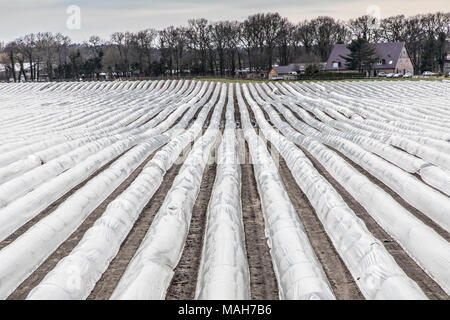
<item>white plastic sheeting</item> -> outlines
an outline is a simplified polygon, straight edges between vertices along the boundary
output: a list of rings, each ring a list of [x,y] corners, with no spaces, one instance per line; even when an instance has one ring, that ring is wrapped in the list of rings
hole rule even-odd
[[[364,296],[368,299],[428,299],[414,281],[407,276],[384,247],[382,243],[371,234],[363,222],[348,206],[339,194],[331,185],[314,167],[297,146],[276,132],[265,119],[264,115],[254,100],[249,96],[247,88],[243,88],[245,95],[265,136],[278,150],[285,160],[297,183],[308,198],[314,208],[326,231]]]
[[[74,150],[35,169],[5,183],[0,186],[0,208],[5,207],[7,204],[25,194],[41,183],[45,182],[85,159],[89,156],[105,148],[112,143],[118,140],[115,136],[110,138],[106,138],[90,143],[83,147]]]
[[[221,144],[218,149],[218,153],[216,177],[207,212],[207,220],[196,290],[196,299],[209,300],[250,300],[250,278],[246,252],[242,217],[241,196],[241,174],[237,151],[237,142],[235,132],[234,105],[233,96],[233,86],[229,85],[228,102],[226,112],[226,125]]]
[[[431,165],[425,165],[420,168],[419,173],[422,179],[430,185],[450,196],[450,171],[443,170],[437,166]]]
[[[266,235],[275,273],[278,283],[280,299],[298,300],[335,299],[325,274],[313,250],[303,227],[284,187],[276,167],[267,149],[266,144],[254,131],[251,125],[248,113],[241,92],[241,88],[237,86],[237,95],[241,116],[242,126],[254,165],[254,170],[264,216]]]
[[[165,143],[165,139],[159,136],[139,145],[128,152],[105,171],[92,179],[81,189],[76,192],[70,197],[50,215],[42,219],[9,245],[0,251],[0,298],[5,299],[23,281],[63,242],[67,239],[70,235],[101,202],[115,189],[156,149]]]
[[[222,93],[213,113],[209,128],[205,133],[194,145],[185,161],[143,241],[127,268],[111,297],[112,300],[133,299],[163,299],[173,276],[174,270],[181,256],[190,225],[192,210],[199,191],[204,170],[210,156],[211,149],[216,142],[220,118],[225,101],[225,87],[222,83]]]
[[[6,164],[11,163],[11,164],[0,169],[0,184],[10,180],[15,177],[52,160],[79,147],[74,154],[85,154],[86,152],[82,147],[87,143],[95,141],[103,136],[107,135],[107,139],[110,139],[110,143],[117,141],[118,137],[124,139],[131,134],[135,135],[145,131],[146,128],[150,128],[161,117],[156,117],[158,119],[154,119],[142,127],[133,129],[133,127],[128,128],[123,126],[131,121],[127,118],[114,122],[114,126],[102,126],[101,129],[94,129],[88,137],[81,138],[63,143],[65,138],[61,137],[47,141],[32,144],[4,154],[0,156],[0,163]],[[149,119],[153,117],[157,114],[164,108],[164,104],[158,105],[136,121],[132,121],[133,126],[138,126]],[[183,103],[183,98],[179,103],[174,104],[174,108]],[[117,138],[113,138],[118,132]],[[181,89],[186,88],[185,84]],[[195,90],[191,93],[195,95]],[[196,87],[200,88],[198,83]],[[49,146],[53,146],[47,149],[45,149]],[[12,161],[22,159],[15,162]],[[30,156],[26,157],[27,153]]]
[[[355,123],[345,117],[355,119],[356,114],[346,108],[317,97],[314,99],[303,96],[286,84],[286,92],[292,93],[297,99],[290,98],[289,95],[275,98],[290,102],[289,107],[294,111],[299,113],[304,121],[323,132],[331,135],[345,138],[359,145],[368,151],[376,154],[406,171],[419,174],[425,182],[443,192],[449,195],[447,186],[450,180],[450,172],[444,169],[448,167],[450,144],[446,142],[421,136],[407,136],[395,134],[396,131],[391,128],[384,131],[379,129],[374,132],[373,127],[369,127],[361,122]],[[323,122],[315,120],[306,112],[294,106],[299,103],[318,118]],[[423,167],[429,167],[431,163],[435,165],[434,170],[419,170]],[[410,130],[419,128],[418,122],[413,126],[409,126]],[[338,121],[331,118],[326,113],[333,115]],[[339,112],[344,113],[346,117],[342,116]],[[433,173],[438,171],[440,174]],[[397,126],[401,124],[396,122]],[[357,127],[353,127],[356,123]]]
[[[145,159],[149,152],[167,142],[170,134],[157,135],[169,128],[174,121],[186,110],[194,106],[195,102],[199,102],[197,108],[204,104],[204,99],[201,93],[184,106],[172,114],[155,128],[147,130],[143,134],[131,137],[118,143],[123,143],[128,140],[128,148],[142,141],[147,141],[129,151],[109,168],[96,177],[62,204],[58,209],[30,229],[13,243],[0,251],[3,271],[0,267],[0,280],[3,284],[4,275],[9,281],[0,289],[0,297],[7,296],[25,277],[44,261],[47,256],[57,248],[53,246],[59,244],[69,236],[92,210],[111,193],[118,184],[130,174],[132,169]],[[58,235],[42,241],[36,241],[36,246],[41,245],[38,250],[36,247],[29,248],[33,254],[26,257],[27,250],[24,241],[31,241],[40,234],[48,234],[58,231]],[[32,217],[25,212],[19,217],[14,217],[12,221],[19,220],[25,221]],[[179,122],[184,125],[191,119],[187,118],[193,114],[188,111]],[[36,194],[42,199],[34,199],[41,207],[46,200],[45,194]],[[11,277],[12,265],[20,265],[22,269]],[[57,229],[62,218],[64,222],[64,226],[61,231]],[[71,174],[84,174],[85,167],[76,173],[73,169]],[[72,182],[70,176],[66,174],[64,182]],[[209,85],[205,81],[202,85],[203,90]],[[8,263],[4,263],[1,257],[5,257]],[[12,226],[8,232],[19,225]],[[54,187],[52,192],[59,192]],[[97,159],[96,164],[100,164]],[[15,250],[16,254],[11,253]],[[68,187],[67,183],[64,187]]]
[[[329,135],[319,137],[323,142],[339,150],[353,161],[357,163],[392,189],[408,202],[436,222],[450,233],[450,216],[449,212],[450,204],[450,198],[431,188],[414,177],[395,166],[376,156],[364,150],[355,144]]]
[[[283,107],[278,104],[274,104],[278,111],[282,112],[284,117],[297,129],[303,133],[314,137],[328,145],[332,146],[358,164],[392,189],[408,202],[421,211],[449,232],[450,228],[450,216],[447,208],[450,208],[450,198],[444,195],[423,183],[415,177],[396,166],[377,156],[365,150],[355,143],[342,138],[329,130],[324,130],[328,133],[323,134],[313,129],[303,122],[297,119],[288,109]],[[446,180],[448,176],[444,175],[440,177],[434,175],[434,179],[428,176],[429,172],[423,171],[427,180],[445,190]],[[315,120],[299,107],[295,108],[291,107],[309,124],[314,124],[321,129],[324,125]],[[391,159],[396,157],[396,154],[385,148],[383,153],[388,153],[392,155]]]
[[[251,86],[256,105],[246,91],[247,98],[265,135],[284,157],[298,184],[309,198],[342,258],[354,277],[366,298],[424,298],[396,266],[387,267],[392,261],[348,209],[330,186],[315,170],[298,148],[269,128],[257,104],[261,105],[286,138],[308,150],[330,173],[446,292],[450,292],[449,243],[402,207],[388,194],[375,185],[322,143],[329,145],[345,154],[447,230],[450,187],[450,112],[448,105],[450,86],[445,82],[381,82],[259,84]],[[0,111],[0,122],[0,239],[4,239],[69,190],[90,176],[103,165],[131,148],[115,165],[126,177],[146,151],[173,138],[154,158],[129,188],[112,203],[71,254],[58,265],[31,294],[29,298],[83,299],[87,296],[116,253],[142,208],[160,184],[164,174],[184,147],[199,133],[211,102],[203,107],[211,96],[216,101],[218,91],[206,82],[171,81],[139,82],[0,84]],[[119,183],[121,179],[111,167],[103,177],[98,176],[57,209],[0,252],[0,296],[4,297],[41,263],[89,214],[90,207],[112,192],[105,183]],[[210,203],[208,225],[196,295],[200,299],[219,297],[238,299],[248,297],[248,289],[239,207],[233,200],[229,200],[227,215],[220,208],[219,196],[213,196]],[[269,244],[282,298],[323,298],[327,293],[304,294],[313,286],[328,293],[329,285],[322,280],[323,272],[314,267],[310,278],[297,274],[297,240],[307,246],[295,233],[279,234],[277,230],[288,230],[284,224],[297,225],[276,219],[270,201],[290,208],[289,204],[276,202],[266,183],[269,175],[258,162],[269,160],[264,142],[260,139],[249,144],[256,160],[255,171],[261,196],[267,200],[264,209]],[[170,280],[183,240],[182,234],[175,242],[173,254],[165,252],[164,259],[148,268],[144,266],[140,275],[128,290],[141,289],[139,298],[147,297],[148,291],[137,283],[142,279],[152,279],[155,296],[161,297]],[[219,164],[215,189],[235,200],[239,185],[232,191],[219,182],[221,165]],[[231,135],[229,130],[221,147],[221,157],[230,157]],[[149,259],[160,257],[157,244],[164,237],[146,247]],[[198,118],[185,134],[182,130],[202,106]],[[181,230],[190,223],[186,219],[177,226],[173,224],[165,230]],[[236,183],[238,172],[226,171],[230,184]],[[369,244],[372,250],[357,263],[352,261],[366,250]],[[186,203],[191,203],[195,190],[183,196]],[[283,196],[282,188],[274,177],[273,187]],[[119,298],[126,298],[135,294],[127,291]],[[276,111],[281,112],[289,124],[281,120]],[[74,274],[80,286],[72,287]],[[233,266],[226,267],[225,253]],[[316,260],[313,254],[303,266]],[[288,256],[279,247],[295,253]],[[172,265],[169,269],[163,263],[170,260]],[[191,214],[183,209],[184,219]],[[252,126],[246,122],[247,135]],[[314,285],[304,285],[308,278]],[[191,166],[194,174],[199,166]],[[162,271],[147,275],[150,270]],[[181,195],[176,189],[172,196]],[[229,237],[233,229],[236,237]],[[220,249],[225,241],[227,249]],[[411,175],[416,173],[422,180]]]
[[[55,140],[59,143],[81,136],[100,136],[118,133],[126,133],[131,130],[130,124],[138,126],[147,121],[160,112],[168,103],[173,102],[175,106],[181,101],[185,100],[189,97],[184,93],[188,93],[192,97],[196,97],[196,91],[200,88],[201,84],[197,82],[195,85],[196,89],[191,92],[194,82],[191,82],[188,91],[185,91],[187,87],[187,81],[181,87],[182,82],[173,82],[173,90],[179,89],[179,92],[171,93],[158,97],[151,93],[148,97],[153,97],[153,104],[140,106],[146,102],[145,99],[135,99],[127,102],[126,108],[108,108],[106,105],[104,108],[94,112],[88,111],[87,116],[81,118],[70,116],[75,110],[79,110],[88,101],[96,106],[95,110],[102,107],[105,101],[97,101],[96,97],[92,99],[80,99],[75,103],[69,103],[67,112],[58,113],[59,109],[43,110],[38,110],[44,114],[56,114],[50,118],[42,121],[39,125],[27,124],[25,131],[26,135],[19,133],[17,122],[6,134],[13,134],[15,140],[19,136],[22,142],[11,143],[0,146],[0,151],[12,151],[7,154],[0,156],[0,165],[5,160],[12,161],[17,160],[21,155],[22,157],[30,152],[39,151],[39,143],[32,143],[37,139],[41,141],[45,137],[43,144],[48,142],[45,140]],[[114,100],[114,105],[125,103],[122,95],[118,97],[111,95],[103,98],[106,100]],[[146,127],[134,129],[132,132],[141,131]],[[36,125],[41,129],[40,132],[34,129]],[[31,119],[39,118],[40,114],[33,116]],[[51,129],[56,123],[59,127]],[[21,145],[25,147],[14,150]],[[19,119],[21,115],[16,115]]]
[[[57,176],[46,183],[41,183],[39,187],[1,209],[0,210],[0,239],[4,239],[37,214],[72,188],[83,181],[98,169],[109,161],[118,156],[123,152],[140,142],[150,138],[168,129],[185,109],[193,103],[189,103],[166,119],[154,128],[149,129],[142,134],[130,136],[130,138],[121,140],[93,155],[74,167]],[[44,165],[30,172],[26,176],[31,182],[39,183],[41,178],[42,179],[56,175]],[[185,127],[193,115],[193,112],[200,107],[209,96],[209,94],[192,106],[190,111],[186,112],[176,126],[181,128]],[[23,177],[19,177],[0,187],[1,188],[14,183],[24,185],[24,181]],[[174,134],[178,134],[180,130],[172,130],[173,128],[164,134],[165,139],[169,140]],[[23,193],[33,187],[25,183]],[[5,196],[10,195],[17,197],[14,193],[6,191]],[[110,141],[118,140],[111,136]],[[208,93],[212,92],[212,85],[208,91]],[[58,159],[52,161],[59,164]],[[38,177],[35,172],[40,174]],[[203,85],[204,90],[207,87]]]
[[[108,206],[104,213],[86,233],[80,242],[69,255],[61,260],[57,265],[30,293],[27,299],[86,299],[99,279],[119,250],[121,245],[139,216],[142,210],[160,186],[166,173],[172,166],[186,146],[201,132],[202,125],[214,103],[210,102],[202,108],[195,123],[184,133],[175,137],[154,156],[130,186],[112,202]],[[217,87],[212,101],[217,99],[219,85]]]
[[[306,137],[293,129],[285,122],[278,115],[268,104],[263,104],[264,108],[277,128],[291,141],[302,146],[316,158],[337,181],[359,202],[386,232],[390,234],[403,248],[446,292],[450,294],[450,270],[449,266],[450,256],[450,246],[448,242],[401,206],[389,195],[357,171],[339,156],[321,144],[314,138]],[[284,113],[285,118],[290,122],[294,120],[289,117],[295,117],[290,113]]]
[[[101,167],[134,145],[133,141],[127,140],[117,143],[93,155],[75,167],[61,174],[52,180],[42,184],[40,187],[11,203],[0,210],[0,240],[4,240],[15,231],[32,218],[77,185],[93,174]],[[160,141],[165,141],[166,137],[160,137]]]

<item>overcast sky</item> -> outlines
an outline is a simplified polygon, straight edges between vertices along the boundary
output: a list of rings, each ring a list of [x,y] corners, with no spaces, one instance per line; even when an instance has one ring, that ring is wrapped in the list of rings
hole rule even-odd
[[[162,28],[172,25],[186,25],[188,19],[204,17],[211,21],[228,20],[244,20],[248,15],[260,12],[277,12],[295,22],[316,17],[320,15],[328,15],[338,19],[348,19],[366,14],[368,6],[375,5],[379,8],[382,17],[398,14],[410,15],[440,11],[450,12],[450,0],[444,0],[269,0],[123,0],[0,0],[0,41],[8,41],[27,33],[43,31],[60,32],[68,35],[75,41],[80,42],[88,39],[90,35],[96,34],[107,40],[110,34],[116,31],[136,31],[150,27],[155,28]],[[77,5],[81,10],[81,30],[69,30],[66,23],[69,17],[66,11],[69,5]]]

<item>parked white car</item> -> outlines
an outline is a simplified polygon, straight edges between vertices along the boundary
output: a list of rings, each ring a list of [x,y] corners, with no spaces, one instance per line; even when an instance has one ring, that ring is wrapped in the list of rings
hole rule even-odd
[[[403,76],[403,74],[399,73],[395,73],[393,76],[393,78],[402,78]]]
[[[388,73],[386,76],[386,78],[393,78],[394,77],[394,73]]]
[[[272,77],[271,80],[274,81],[280,81],[284,80],[284,78],[280,76],[276,77]]]
[[[386,73],[384,72],[380,72],[379,74],[378,72],[378,77],[386,77]]]
[[[412,74],[408,72],[409,73],[404,74],[403,77],[404,78],[412,78]]]
[[[425,73],[424,71],[422,75],[425,76],[431,76],[434,74],[430,71],[425,71]]]

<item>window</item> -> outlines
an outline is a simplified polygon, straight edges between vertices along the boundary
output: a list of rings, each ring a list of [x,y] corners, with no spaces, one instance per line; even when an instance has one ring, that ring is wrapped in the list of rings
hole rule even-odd
[[[389,63],[389,65],[392,65],[393,64],[393,60],[390,60]]]
[[[340,64],[339,62],[333,61],[332,66],[334,68],[338,68]]]

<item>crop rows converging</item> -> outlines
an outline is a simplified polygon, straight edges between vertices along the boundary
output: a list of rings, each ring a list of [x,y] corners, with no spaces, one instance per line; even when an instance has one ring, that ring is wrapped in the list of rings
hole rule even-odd
[[[450,299],[450,81],[379,81],[272,83],[228,83],[188,80],[0,84],[0,299],[230,299]]]

